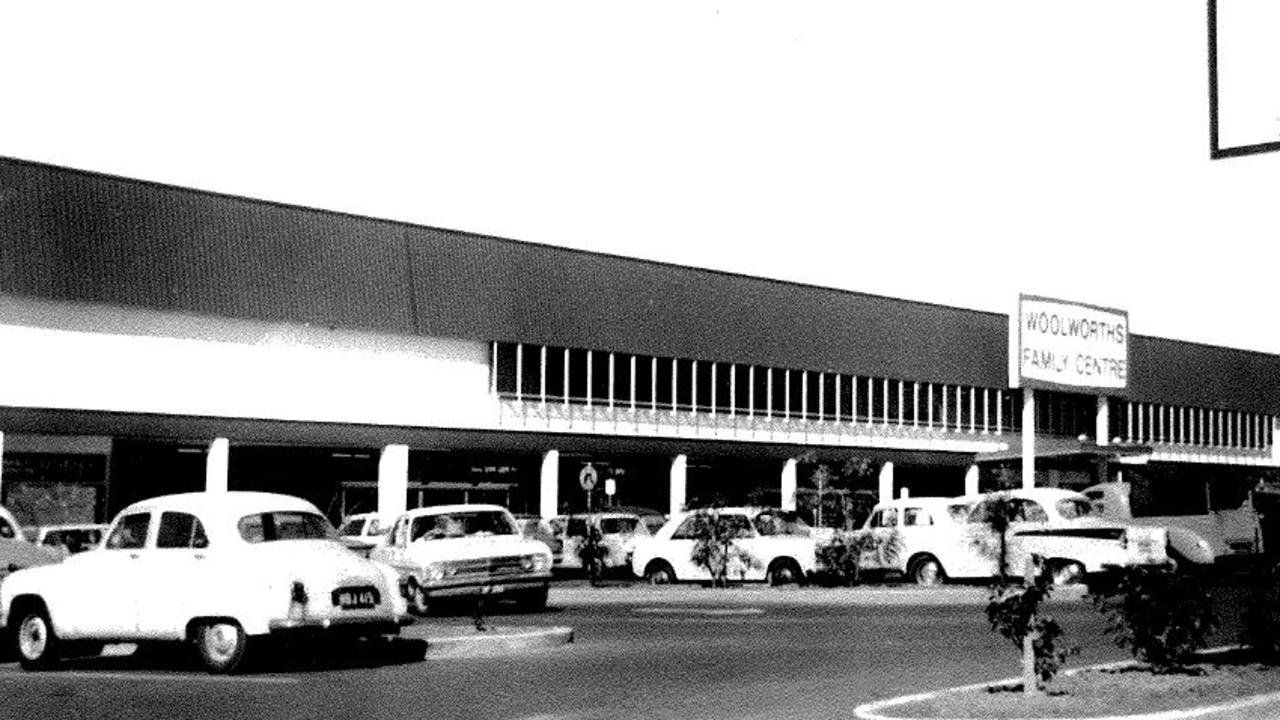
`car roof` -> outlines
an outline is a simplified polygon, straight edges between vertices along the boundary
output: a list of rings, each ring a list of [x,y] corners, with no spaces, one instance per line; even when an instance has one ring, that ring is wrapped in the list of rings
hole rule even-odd
[[[875,509],[888,508],[915,507],[928,507],[949,506],[961,504],[973,504],[979,500],[980,496],[954,496],[948,497],[926,496],[904,498],[897,498],[876,504]]]
[[[224,492],[196,492],[167,495],[146,499],[129,505],[119,514],[147,511],[171,511],[196,512],[208,515],[232,515],[239,516],[266,511],[294,511],[321,514],[313,504],[301,498],[285,494],[251,491],[228,491]]]
[[[1001,496],[1034,500],[1042,502],[1052,502],[1068,498],[1078,498],[1084,495],[1079,492],[1062,488],[1044,487],[1036,487],[1034,488],[1020,488],[985,494],[984,497]]]
[[[402,515],[412,517],[417,517],[426,515],[481,511],[498,511],[510,513],[508,509],[500,505],[492,504],[451,504],[445,505],[428,506],[408,510]]]

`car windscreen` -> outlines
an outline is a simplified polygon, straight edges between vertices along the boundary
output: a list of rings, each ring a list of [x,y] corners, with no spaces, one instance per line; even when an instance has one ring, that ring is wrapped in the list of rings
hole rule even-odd
[[[1061,516],[1065,519],[1070,520],[1085,517],[1097,515],[1097,507],[1093,502],[1083,497],[1079,498],[1068,498],[1058,501],[1055,506]]]
[[[600,529],[603,534],[632,534],[636,532],[640,522],[638,517],[605,517],[600,519]]]
[[[350,518],[343,523],[338,530],[338,534],[342,536],[356,536],[360,535],[363,528],[364,519],[360,518]]]
[[[275,511],[247,515],[241,518],[237,525],[240,536],[247,542],[255,543],[285,540],[322,539],[337,537],[336,533],[326,518],[314,513],[298,511]]]
[[[424,539],[429,540],[457,538],[482,535],[519,535],[518,529],[504,512],[493,511],[457,511],[420,516],[414,519],[411,528],[410,540]]]

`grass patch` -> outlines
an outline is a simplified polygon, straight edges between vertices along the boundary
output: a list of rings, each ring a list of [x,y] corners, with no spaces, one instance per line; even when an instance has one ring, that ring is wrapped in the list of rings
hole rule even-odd
[[[1089,669],[1062,674],[1051,683],[1042,695],[1023,696],[1020,682],[965,691],[944,693],[935,698],[896,706],[885,710],[886,714],[911,718],[1016,718],[1095,717],[1149,713],[1221,704],[1280,690],[1280,667],[1264,664],[1246,649],[1197,655],[1193,662],[1173,672],[1158,672],[1145,663],[1113,668]]]

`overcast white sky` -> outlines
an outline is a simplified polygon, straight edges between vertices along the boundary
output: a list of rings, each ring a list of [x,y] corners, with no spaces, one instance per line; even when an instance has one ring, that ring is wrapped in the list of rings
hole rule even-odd
[[[986,310],[1009,312],[1021,291],[1127,309],[1134,332],[1280,353],[1275,251],[1280,154],[1209,161],[1205,0],[860,0],[764,3],[691,1],[620,4],[599,2],[321,3],[136,3],[5,2],[0,8],[0,155],[372,216]],[[1276,86],[1273,75],[1249,75],[1258,58],[1239,51],[1222,69],[1241,88],[1223,105],[1255,121],[1236,125],[1265,139],[1280,111],[1280,89],[1244,105],[1241,96]],[[1221,0],[1231,48],[1274,46],[1249,39],[1278,36],[1271,0]]]

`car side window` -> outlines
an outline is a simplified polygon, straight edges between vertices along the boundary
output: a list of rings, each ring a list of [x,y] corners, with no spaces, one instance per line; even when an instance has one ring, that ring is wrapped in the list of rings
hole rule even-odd
[[[932,518],[928,512],[921,508],[906,508],[904,511],[903,522],[904,526],[927,526],[933,524]]]
[[[183,548],[202,549],[208,547],[208,540],[202,524],[198,518],[191,514],[179,512],[163,512],[161,516],[158,529],[156,547],[161,548]]]
[[[894,508],[884,508],[873,515],[870,527],[874,528],[891,527],[896,527],[898,524],[897,510]]]
[[[697,515],[691,515],[682,522],[673,533],[671,537],[673,540],[684,539],[693,539],[697,520]]]
[[[150,513],[135,513],[121,518],[112,531],[105,544],[106,549],[139,549],[144,547],[149,526]]]
[[[1016,520],[1028,522],[1048,522],[1048,516],[1043,508],[1040,504],[1033,501],[1021,501]]]

